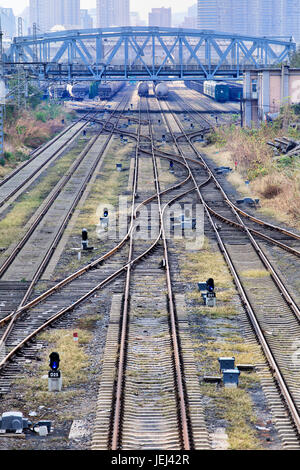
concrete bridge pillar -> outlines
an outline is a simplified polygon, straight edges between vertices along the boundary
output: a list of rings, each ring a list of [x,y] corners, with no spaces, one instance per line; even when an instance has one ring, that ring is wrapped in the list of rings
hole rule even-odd
[[[248,70],[244,75],[243,93],[244,105],[244,126],[249,127],[251,126],[252,106],[250,96],[251,98],[251,86],[250,73]]]
[[[262,77],[260,81],[259,80],[259,84],[258,97],[259,95],[258,104],[258,119],[262,121],[266,120],[265,119],[265,115],[271,111],[270,104],[270,72],[267,70],[263,70],[262,73]]]
[[[289,100],[289,66],[282,66],[281,75],[281,104],[288,104]]]

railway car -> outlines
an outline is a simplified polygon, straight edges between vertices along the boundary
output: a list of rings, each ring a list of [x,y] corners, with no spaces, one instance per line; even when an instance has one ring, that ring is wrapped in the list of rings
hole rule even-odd
[[[203,93],[203,81],[186,81],[184,82],[185,86],[198,92]]]
[[[149,96],[149,87],[148,83],[144,82],[141,82],[138,86],[138,95],[142,97],[143,96]]]
[[[79,84],[69,85],[67,87],[68,91],[71,98],[75,100],[82,101],[88,97],[89,97],[89,93],[90,87],[88,84],[77,83]]]
[[[242,84],[228,83],[229,95],[229,101],[240,101],[243,95],[243,86]]]
[[[67,89],[67,85],[65,84],[61,85],[51,85],[48,90],[49,90],[49,95],[52,99],[53,98],[61,99],[61,100],[69,98],[69,93]]]
[[[230,101],[239,101],[243,94],[243,84],[229,82],[231,83],[212,81],[185,81],[185,85],[189,88],[211,97],[217,101],[221,102]]]
[[[164,83],[160,83],[155,86],[155,94],[158,99],[166,99],[168,96],[169,91],[168,86]]]
[[[98,89],[98,94],[100,99],[103,100],[108,100],[114,96],[117,93],[125,86],[125,82],[118,81],[116,82],[110,82],[99,84]]]
[[[224,102],[229,101],[229,88],[227,84],[223,82],[209,81],[205,81],[203,87],[203,93],[219,102]]]

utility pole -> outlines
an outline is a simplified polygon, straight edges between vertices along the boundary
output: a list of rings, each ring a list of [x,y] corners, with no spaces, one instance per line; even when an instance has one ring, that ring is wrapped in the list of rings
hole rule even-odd
[[[33,38],[34,42],[33,47],[33,61],[36,62],[38,61],[38,55],[37,38],[37,24],[35,23],[33,23]]]
[[[243,115],[243,99],[241,95],[240,100],[240,114],[241,124],[241,128],[243,128],[243,120],[244,122]]]
[[[3,44],[2,40],[3,36],[1,21],[1,17],[0,19],[0,156],[2,157],[4,153],[4,117],[5,95],[5,87],[4,76],[3,55]]]

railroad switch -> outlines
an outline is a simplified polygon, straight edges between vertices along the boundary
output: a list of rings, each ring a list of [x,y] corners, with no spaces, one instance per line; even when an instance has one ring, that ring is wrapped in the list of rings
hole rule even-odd
[[[254,199],[247,197],[246,198],[238,200],[236,200],[236,203],[239,204],[239,205],[244,203],[251,206],[256,207],[258,205],[259,205],[260,200],[258,199]]]
[[[7,412],[3,413],[1,418],[0,421],[0,434],[12,433],[17,434],[22,434],[24,430],[30,427],[31,423],[28,419],[23,418],[23,416],[22,412],[18,412],[12,411],[14,412]]]
[[[221,372],[225,369],[235,369],[235,357],[219,357],[218,359],[220,366],[220,372]]]
[[[239,380],[240,370],[236,367],[235,366],[235,357],[219,357],[218,359],[220,366],[220,371],[223,375],[223,383],[225,387],[234,388],[238,386]]]
[[[233,369],[226,369],[222,371],[223,373],[223,382],[225,387],[228,388],[234,388],[238,387],[239,382],[239,378],[240,372],[237,368]]]

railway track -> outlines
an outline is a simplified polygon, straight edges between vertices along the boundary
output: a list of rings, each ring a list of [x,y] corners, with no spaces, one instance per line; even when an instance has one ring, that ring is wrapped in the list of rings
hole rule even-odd
[[[84,129],[88,127],[90,119],[92,115],[88,113],[71,125],[48,143],[33,152],[31,158],[19,166],[6,177],[0,181],[0,210],[3,211],[8,205],[25,191],[36,177],[44,171],[50,164],[54,162],[73,144]]]
[[[207,164],[202,157],[202,163],[207,166],[208,171],[210,175],[214,175],[214,182],[221,193],[222,196],[220,200],[222,203],[223,199],[233,211],[225,213],[230,217],[222,216],[222,208],[216,210],[216,206],[218,205],[218,199],[210,201],[211,205],[214,205],[214,208],[207,206],[213,215],[227,224],[236,224],[236,228],[243,229],[242,225],[236,222],[235,212],[236,212],[243,216],[247,220],[247,224],[252,234],[278,246],[283,249],[300,258],[300,235],[284,228],[267,223],[261,220],[254,215],[239,208],[230,198],[222,186],[222,177],[214,174],[213,166]],[[201,115],[199,115],[200,120],[196,122],[206,130],[211,124],[209,120]],[[196,149],[192,142],[194,135],[187,132],[181,124],[182,131],[183,129],[186,134],[182,134],[182,137],[189,137],[193,150],[193,154],[197,153]],[[264,233],[258,230],[257,231],[258,226],[264,228]],[[180,102],[185,103],[183,99],[180,96]],[[295,245],[291,247],[290,241]]]
[[[37,263],[37,270],[33,272],[33,277],[30,283],[24,283],[25,289],[19,289],[18,285],[14,287],[20,292],[21,296],[17,302],[15,310],[1,320],[1,325],[9,324],[2,333],[2,337],[0,343],[0,348],[3,352],[4,347],[8,350],[17,344],[20,344],[29,331],[35,330],[37,324],[41,323],[42,316],[38,314],[38,320],[36,317],[28,322],[29,327],[25,330],[16,326],[18,319],[24,312],[23,308],[30,297],[39,278],[50,258],[73,211],[85,189],[88,182],[98,165],[113,134],[113,128],[100,148],[100,152],[97,146],[99,137],[102,131],[98,133],[80,157],[69,176],[70,178],[95,145],[95,149],[92,154],[93,158],[93,162],[90,160],[85,163],[88,171],[84,172],[80,169],[82,176],[82,181],[80,182],[77,177],[75,183],[77,188],[71,192],[66,184],[65,190],[74,195],[70,201],[70,206],[66,208],[66,214],[63,214],[63,218],[62,222],[58,224],[58,230],[54,234],[54,238],[51,242],[46,251],[42,254],[41,261]],[[64,178],[55,196],[54,201],[66,183]],[[12,269],[13,261],[18,258],[19,251],[18,249],[12,261],[8,266]],[[76,296],[86,288],[81,281],[81,288],[76,290]],[[50,308],[45,315],[46,318],[51,317],[52,309]],[[123,103],[124,110],[128,101],[125,97]],[[10,292],[12,291],[11,286],[12,281],[7,281],[10,288]],[[3,357],[2,365],[7,362],[7,358]],[[120,114],[116,119],[115,126],[118,124]],[[5,281],[2,281],[2,286],[5,286]],[[19,324],[25,321],[23,317]],[[92,282],[95,283],[95,275]],[[12,333],[16,330],[16,336]],[[109,120],[114,116],[111,114]],[[35,306],[36,301],[32,302]],[[15,275],[15,269],[12,274]],[[57,291],[54,288],[52,292]],[[7,355],[11,357],[12,353]],[[67,206],[65,198],[65,206]]]
[[[178,117],[166,104],[155,102],[150,104],[160,111],[176,152],[165,152],[158,148],[154,136],[158,130],[147,106],[139,114],[137,133],[123,132],[136,141],[131,194],[130,224],[127,234],[113,249],[31,301],[26,300],[0,321],[3,335],[0,345],[7,347],[7,353],[0,363],[0,394],[8,393],[9,382],[18,370],[18,360],[9,362],[26,345],[27,354],[35,355],[35,347],[29,347],[28,342],[44,329],[73,310],[101,289],[114,282],[115,293],[112,298],[111,315],[104,357],[94,434],[92,444],[92,449],[174,449],[209,448],[209,441],[198,391],[198,381],[188,334],[188,324],[182,295],[174,291],[172,275],[176,269],[174,260],[169,250],[165,230],[164,213],[176,202],[188,195],[196,195],[203,206],[210,225],[207,232],[216,239],[235,281],[252,326],[268,361],[277,386],[285,401],[284,407],[272,378],[266,378],[265,364],[258,365],[264,388],[276,402],[277,424],[285,448],[299,448],[299,365],[291,368],[287,361],[294,353],[293,341],[299,338],[300,328],[298,307],[254,237],[255,229],[247,226],[201,155],[194,146]],[[174,161],[176,169],[176,183],[162,190],[160,180],[164,170],[160,166],[163,160]],[[156,200],[158,219],[154,237],[148,238],[148,216],[142,209]],[[266,273],[258,284],[244,273],[252,269]],[[147,187],[142,174],[150,167],[153,174]],[[103,128],[110,129],[111,135],[120,132],[116,125],[106,124]],[[258,225],[264,223],[246,213],[247,219]],[[298,240],[297,235],[286,230],[284,236]],[[279,228],[268,225],[266,229],[281,233]],[[221,233],[215,221],[224,221]],[[141,158],[141,154],[148,155],[144,162]],[[8,335],[3,329],[8,322]],[[210,206],[217,202],[217,211]],[[285,411],[286,405],[293,424]]]
[[[73,163],[69,170],[62,178],[46,200],[42,208],[31,222],[28,230],[12,250],[0,267],[0,279],[12,281],[17,278],[32,280],[32,287],[45,268],[67,224],[69,219],[82,195],[93,172],[99,163],[99,158],[101,158],[110,140],[112,133],[109,138],[102,142],[100,138],[103,132],[102,127],[100,129]],[[51,222],[53,217],[58,224],[59,228],[57,234]],[[94,150],[98,145],[103,147],[103,151],[99,154]],[[30,252],[30,263],[26,262],[26,254],[22,252],[25,251]],[[23,301],[22,305],[29,299],[30,292]],[[115,115],[111,114],[108,120],[109,122]],[[61,208],[61,201],[64,201],[63,211]],[[50,239],[50,246],[48,239]]]
[[[147,215],[144,216],[144,224],[140,214],[139,220],[145,231],[136,238],[136,230],[131,233],[127,268],[123,296],[116,299],[112,309],[100,389],[95,429],[92,445],[93,449],[170,449],[189,449],[195,446],[193,431],[197,430],[196,437],[196,448],[209,448],[208,439],[203,416],[200,411],[201,404],[198,397],[193,397],[192,414],[188,404],[187,384],[195,386],[195,375],[191,374],[191,357],[188,380],[183,378],[184,360],[180,349],[175,301],[172,285],[168,248],[165,233],[163,213],[164,209],[161,202],[162,193],[159,182],[159,170],[155,155],[152,125],[148,108],[147,117],[149,124],[150,148],[155,196],[159,218],[157,225],[158,236],[149,249]],[[135,177],[133,181],[133,195],[138,187],[137,175],[141,170],[141,163],[138,158],[140,139],[140,131],[137,140],[135,167]],[[136,252],[143,253],[137,266],[132,266],[132,258]],[[116,382],[111,371],[117,362]],[[186,184],[188,179],[185,177],[174,189]],[[152,249],[151,260],[143,259]],[[159,267],[163,259],[165,264],[165,272]],[[180,195],[173,198],[165,207],[182,195],[182,190]],[[165,284],[167,295],[161,290]],[[152,308],[155,301],[155,312]],[[144,142],[143,149],[147,148]],[[119,342],[115,343],[118,336]]]
[[[219,231],[216,225],[216,221],[206,201],[220,201],[223,196],[219,183],[207,166],[205,161],[195,148],[183,129],[177,115],[173,114],[173,127],[177,126],[182,132],[189,147],[201,162],[214,184],[208,185],[202,190],[197,190],[199,199],[203,205],[212,229],[225,259],[232,274],[253,328],[267,359],[281,394],[288,409],[293,423],[283,438],[284,445],[288,448],[299,448],[299,432],[300,428],[299,403],[299,364],[291,364],[295,352],[296,342],[300,335],[299,310],[284,284],[270,262],[237,212],[235,214],[237,220],[243,228],[239,233],[237,238],[235,227],[229,227],[224,231]],[[180,145],[167,118],[165,118],[169,131],[173,136],[178,151],[186,163],[185,156],[187,149]],[[250,271],[256,271],[261,273],[259,281],[246,274]],[[224,204],[223,210],[227,209],[229,218],[229,212],[234,211],[234,207]],[[165,106],[161,105],[163,112]]]
[[[28,330],[24,331],[23,339],[19,341],[16,339],[11,340],[11,344],[5,343],[11,350],[1,363],[1,367],[7,364],[7,361],[41,330],[66,313],[72,310],[82,302],[90,297],[95,292],[109,282],[116,278],[125,271],[126,267],[121,254],[122,263],[119,263],[120,269],[116,271],[110,269],[111,274],[106,277],[107,273],[106,269],[101,268],[101,276],[104,281],[95,283],[95,279],[99,280],[99,271],[95,274],[90,271],[99,269],[100,264],[111,257],[116,257],[112,260],[114,268],[118,264],[115,259],[119,255],[118,251],[125,243],[129,237],[131,227],[128,233],[118,245],[103,256],[91,263],[54,286],[25,305],[19,307],[0,321],[0,326],[4,327],[8,323],[12,322],[22,316],[22,321],[24,321],[24,316],[28,311],[37,321],[31,326],[33,330],[38,323],[40,326],[27,336]],[[57,313],[53,314],[53,303],[55,310],[59,306],[65,305]],[[154,195],[139,205],[140,206],[154,199]],[[79,278],[88,272],[85,283]],[[46,309],[45,316],[45,323],[42,322],[42,314]],[[67,288],[67,292],[65,296],[61,291],[63,288]],[[69,302],[75,300],[66,307],[66,297]],[[86,286],[91,287],[93,284],[93,289],[89,291]],[[84,295],[78,299],[78,295],[84,292]],[[44,303],[49,297],[49,303]],[[68,285],[73,282],[72,287]]]

